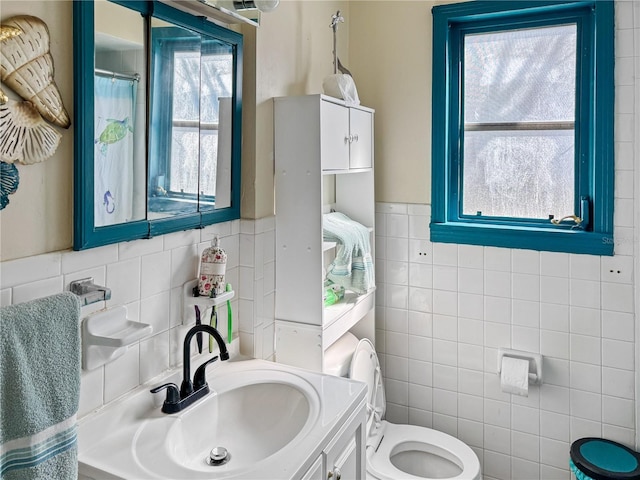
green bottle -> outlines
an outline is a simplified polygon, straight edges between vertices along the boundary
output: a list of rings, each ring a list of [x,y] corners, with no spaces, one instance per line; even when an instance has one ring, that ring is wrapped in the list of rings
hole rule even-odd
[[[324,297],[324,306],[327,307],[336,303],[341,300],[344,296],[345,291],[343,287],[333,284],[325,287],[324,294],[323,299]]]

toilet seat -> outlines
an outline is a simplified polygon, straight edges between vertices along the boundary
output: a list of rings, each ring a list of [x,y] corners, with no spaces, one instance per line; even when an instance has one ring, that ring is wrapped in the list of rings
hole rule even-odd
[[[386,409],[386,403],[381,372],[377,355],[373,345],[368,339],[364,338],[358,342],[353,353],[349,373],[349,377],[367,384],[367,426],[366,431],[367,445],[374,441],[374,437],[376,437],[377,428],[384,417]]]
[[[367,339],[363,339],[358,342],[352,358],[350,369],[350,378],[366,383],[368,387],[367,400],[367,420],[366,435],[367,475],[378,480],[428,480],[436,478],[440,479],[477,480],[481,479],[480,466],[477,456],[469,446],[456,438],[443,432],[420,426],[393,424],[383,420],[386,406],[384,391],[379,363],[373,344]],[[414,452],[426,457],[430,454],[438,458],[436,462],[422,458],[413,460],[413,464],[429,464],[438,463],[447,466],[444,471],[451,471],[445,475],[427,476],[415,475],[394,465],[394,457],[404,454],[412,455]],[[422,470],[418,465],[414,470]]]
[[[367,472],[377,480],[427,480],[431,477],[414,475],[398,468],[391,461],[392,456],[408,451],[416,451],[441,457],[456,465],[460,471],[457,475],[444,477],[449,480],[455,479],[474,480],[480,479],[480,466],[478,458],[470,447],[455,437],[439,431],[428,428],[411,425],[399,425],[383,421],[381,427],[383,437],[376,452],[372,447],[367,449]]]

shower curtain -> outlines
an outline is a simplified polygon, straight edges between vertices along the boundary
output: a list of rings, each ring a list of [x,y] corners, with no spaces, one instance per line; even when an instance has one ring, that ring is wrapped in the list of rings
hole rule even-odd
[[[133,174],[134,152],[133,134],[136,99],[137,81],[95,75],[95,116],[94,193],[94,226],[102,226],[123,223],[132,219],[133,201]]]

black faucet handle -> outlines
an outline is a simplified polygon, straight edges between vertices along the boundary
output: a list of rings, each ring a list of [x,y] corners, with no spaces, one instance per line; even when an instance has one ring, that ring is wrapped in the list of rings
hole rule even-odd
[[[209,364],[213,363],[218,360],[219,356],[214,356],[214,357],[205,362],[198,367],[194,375],[194,389],[197,390],[203,386],[207,384],[206,379],[205,372],[206,368]]]
[[[167,383],[162,385],[161,385],[150,390],[151,393],[158,393],[164,389],[168,390],[164,404],[172,404],[180,402],[180,393],[176,384],[172,383]]]

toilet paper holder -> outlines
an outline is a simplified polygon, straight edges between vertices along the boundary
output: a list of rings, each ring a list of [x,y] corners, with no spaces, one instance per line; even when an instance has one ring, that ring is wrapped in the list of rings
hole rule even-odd
[[[538,385],[542,383],[542,355],[529,352],[503,348],[499,348],[497,362],[497,373],[501,375],[503,357],[511,357],[530,361],[529,362],[529,383]]]

